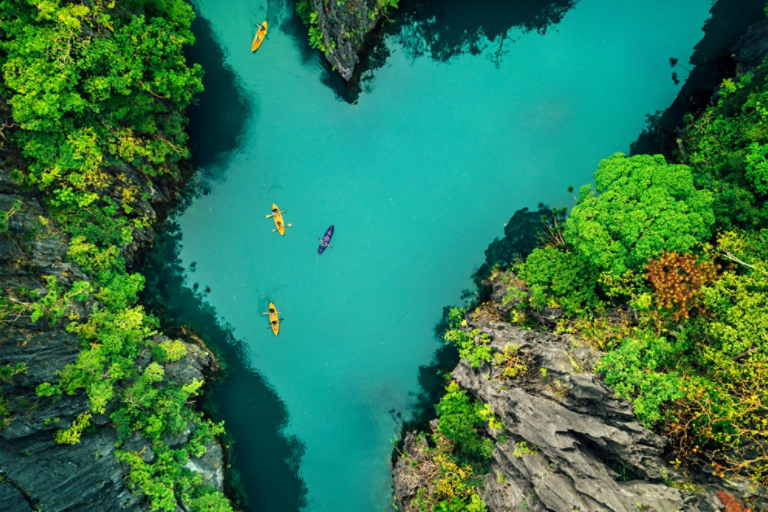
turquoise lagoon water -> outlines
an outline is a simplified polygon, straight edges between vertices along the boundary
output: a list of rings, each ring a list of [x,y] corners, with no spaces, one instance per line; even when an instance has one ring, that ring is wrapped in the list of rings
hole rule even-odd
[[[198,113],[192,142],[209,153],[195,157],[205,176],[212,176],[209,193],[198,197],[176,218],[179,268],[187,269],[184,287],[194,288],[237,341],[231,378],[216,391],[219,410],[235,440],[235,463],[253,511],[317,510],[362,512],[387,509],[390,498],[389,456],[402,421],[414,408],[419,366],[429,364],[440,344],[433,332],[445,306],[458,303],[487,247],[517,208],[574,204],[567,187],[589,183],[600,159],[627,148],[646,124],[646,114],[668,107],[680,89],[671,81],[670,56],[687,63],[713,3],[709,0],[619,2],[608,0],[530,4],[520,13],[511,2],[442,2],[433,15],[404,4],[404,13],[385,38],[378,67],[370,71],[356,103],[349,103],[319,54],[307,49],[305,35],[289,3],[199,0],[194,3],[240,92],[209,79],[207,112]],[[282,238],[265,215],[276,202],[293,225]],[[274,301],[285,319],[279,337],[273,336],[262,313]],[[256,55],[249,52],[255,24],[265,19],[271,23],[268,38]],[[317,238],[332,224],[336,227],[332,250],[317,256]],[[461,27],[465,11],[472,10],[467,31]]]

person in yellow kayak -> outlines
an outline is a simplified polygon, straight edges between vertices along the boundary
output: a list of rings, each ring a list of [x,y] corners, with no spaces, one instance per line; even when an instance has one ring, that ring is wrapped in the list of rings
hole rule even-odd
[[[279,213],[280,213],[279,209],[273,209],[272,212],[273,216],[275,216]],[[283,227],[281,226],[283,225],[281,220],[277,220],[276,223],[277,227],[279,228]]]
[[[260,24],[254,39],[252,43],[252,51],[256,51],[260,46],[267,33],[267,23],[266,21]]]

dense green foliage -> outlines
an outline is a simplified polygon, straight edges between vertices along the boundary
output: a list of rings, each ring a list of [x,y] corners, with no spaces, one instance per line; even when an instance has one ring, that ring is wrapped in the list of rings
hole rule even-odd
[[[193,510],[232,510],[222,493],[202,488],[200,477],[183,468],[189,456],[203,456],[206,442],[222,432],[222,425],[213,425],[183,404],[199,391],[201,381],[183,385],[164,379],[164,364],[184,357],[185,349],[182,343],[157,337],[157,321],[139,305],[137,295],[144,285],[144,277],[128,272],[120,248],[133,242],[134,232],[151,224],[146,205],[149,178],[164,174],[179,175],[178,163],[188,157],[185,108],[202,88],[200,67],[186,65],[182,47],[195,41],[189,29],[194,12],[183,0],[127,0],[118,5],[112,0],[79,1],[43,0],[36,2],[1,0],[0,5],[0,65],[2,69],[2,94],[8,98],[19,129],[14,136],[30,166],[16,172],[23,185],[40,191],[52,220],[71,238],[68,257],[88,274],[89,280],[77,282],[68,290],[52,276],[46,277],[47,293],[28,306],[32,320],[45,319],[51,324],[65,322],[67,330],[80,336],[83,349],[76,362],[65,369],[57,382],[40,385],[36,391],[41,398],[86,391],[90,408],[68,429],[57,432],[54,437],[61,443],[77,443],[88,427],[91,414],[110,412],[121,442],[137,430],[148,439],[159,458],[149,465],[132,453],[119,455],[131,468],[130,485],[147,495],[153,509],[173,511],[179,499]],[[166,447],[163,438],[180,433],[191,422],[194,426],[190,441],[174,451]],[[89,301],[96,305],[82,318],[73,303]],[[139,355],[151,355],[152,360],[143,366],[136,363]],[[12,211],[0,216],[0,229],[4,225]]]
[[[488,435],[488,428],[501,429],[501,424],[488,405],[473,399],[454,381],[449,381],[446,386],[444,395],[436,406],[438,422],[432,437],[435,448],[428,448],[419,463],[414,460],[410,466],[423,486],[418,489],[416,498],[410,503],[410,507],[421,512],[486,512],[485,505],[476,492],[476,488],[482,484],[482,475],[488,471],[494,443]],[[487,336],[469,328],[465,318],[465,311],[460,308],[451,308],[448,312],[448,328],[444,335],[446,342],[457,347],[462,357],[475,367],[491,361],[491,352]]]
[[[765,205],[768,198],[768,113],[768,64],[763,64],[755,73],[724,81],[718,102],[696,118],[688,117],[689,165],[666,163],[662,157],[615,155],[603,161],[595,174],[596,191],[584,186],[560,237],[534,252],[517,268],[517,277],[507,277],[508,295],[518,301],[511,321],[526,322],[526,308],[559,307],[571,321],[568,328],[591,340],[606,353],[597,367],[617,393],[631,401],[639,421],[674,440],[674,460],[704,452],[718,473],[738,472],[768,484],[768,386],[764,377],[768,368],[768,228]],[[620,305],[634,308],[635,320],[605,317],[605,312]]]
[[[410,461],[408,470],[414,472],[419,485],[415,499],[409,503],[410,509],[422,512],[486,512],[486,507],[475,490],[482,482],[481,474],[486,473],[494,442],[485,435],[486,425],[495,428],[502,427],[488,406],[473,400],[452,380],[446,387],[446,393],[437,405],[438,425],[432,436],[434,448],[418,448],[423,452]],[[408,461],[409,454],[402,454]]]
[[[460,308],[451,308],[448,313],[449,328],[444,334],[445,341],[458,349],[460,357],[467,360],[474,367],[478,367],[484,362],[489,362],[491,359],[491,353],[488,344],[489,339],[486,334],[479,333],[478,329],[470,330],[461,329],[468,325],[464,319],[464,310]]]
[[[489,458],[494,445],[492,441],[479,435],[478,431],[483,428],[488,421],[492,421],[493,416],[489,405],[471,400],[465,391],[461,390],[456,382],[452,382],[446,387],[446,392],[437,407],[437,413],[439,418],[438,427],[438,432],[455,443],[458,448],[468,456],[478,458]]]
[[[328,49],[325,44],[323,32],[318,25],[318,14],[312,0],[297,0],[296,5],[296,11],[303,23],[308,27],[309,35],[309,43],[312,48],[318,49],[327,54]]]
[[[766,149],[768,145],[768,111],[765,106],[768,102],[767,68],[761,65],[756,72],[743,75],[734,80],[726,80],[721,88],[719,102],[697,118],[689,117],[687,129],[691,165],[694,169],[699,186],[716,192],[714,207],[718,226],[727,229],[739,228],[758,229],[765,226],[768,218],[766,179]]]
[[[187,67],[182,52],[183,45],[195,41],[188,27],[193,16],[191,8],[180,2],[142,2],[162,11],[163,16],[130,15],[114,8],[114,2],[64,3],[52,0],[31,4],[8,0],[2,3],[3,74],[15,120],[23,128],[17,139],[30,163],[27,181],[52,194],[52,204],[63,209],[110,206],[93,204],[108,190],[123,208],[132,208],[139,187],[124,183],[107,170],[107,166],[133,165],[150,176],[172,171],[174,164],[187,156],[183,109],[202,88],[199,67]]]
[[[583,310],[596,310],[600,308],[601,302],[596,292],[599,274],[594,267],[581,255],[563,247],[548,246],[535,249],[517,269],[519,277],[525,281],[530,288],[530,303],[538,309],[550,306],[562,308],[567,315],[574,315]]]
[[[698,241],[708,239],[711,233],[710,228],[714,223],[712,208],[712,193],[695,189],[691,170],[688,166],[667,164],[661,156],[652,157],[643,155],[627,158],[620,153],[601,162],[595,175],[597,195],[593,194],[590,187],[582,187],[579,200],[566,224],[564,237],[587,262],[604,271],[621,274],[628,270],[640,270],[653,258],[665,251],[688,252]]]
[[[644,330],[631,337],[624,338],[616,349],[606,354],[601,361],[601,367],[605,374],[605,383],[614,387],[619,395],[629,398],[638,397],[634,402],[634,414],[647,426],[652,426],[660,421],[664,412],[662,405],[683,397],[680,374],[675,369],[675,347],[664,338],[655,336],[652,332]]]

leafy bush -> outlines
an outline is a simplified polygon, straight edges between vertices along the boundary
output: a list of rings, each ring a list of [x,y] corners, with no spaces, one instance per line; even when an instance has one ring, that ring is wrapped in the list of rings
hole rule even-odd
[[[502,427],[491,411],[489,405],[474,401],[453,381],[447,385],[446,393],[437,406],[438,426],[432,437],[435,447],[430,449],[425,444],[415,446],[418,456],[413,458],[407,468],[419,482],[416,497],[410,504],[411,510],[422,512],[485,512],[487,508],[475,489],[482,484],[481,473],[487,471],[487,461],[494,446],[491,439],[483,437],[482,431],[486,423],[495,428]],[[402,454],[407,460],[410,454]]]
[[[446,393],[436,407],[439,420],[438,425],[438,432],[447,438],[455,442],[457,447],[469,456],[477,458],[490,458],[493,447],[493,443],[490,439],[482,437],[479,432],[484,427],[486,422],[492,421],[493,416],[488,405],[472,401],[465,391],[461,390],[456,382],[452,381],[446,389]]]
[[[90,424],[91,413],[86,411],[86,412],[78,416],[69,429],[57,431],[54,435],[56,442],[60,444],[69,444],[73,445],[80,442],[80,438],[83,432]]]
[[[606,354],[599,363],[598,371],[604,374],[606,384],[615,388],[617,394],[632,401],[635,415],[645,426],[652,427],[664,420],[669,420],[665,407],[670,401],[682,398],[685,394],[681,389],[682,378],[675,368],[675,352],[673,347],[666,339],[658,337],[647,331],[641,331],[636,337],[625,338],[617,349]]]
[[[751,229],[764,226],[768,218],[768,211],[765,207],[768,191],[768,165],[765,160],[768,149],[768,112],[765,107],[768,103],[768,71],[764,65],[755,72],[742,75],[736,80],[725,80],[718,102],[697,118],[689,116],[686,131],[690,162],[695,170],[697,182],[715,193],[715,209],[718,227],[723,229],[744,228]]]
[[[619,153],[601,162],[595,174],[598,195],[593,194],[590,187],[582,187],[578,204],[574,207],[565,227],[565,238],[585,260],[599,269],[622,275],[627,269],[640,270],[653,258],[665,251],[688,252],[697,242],[708,241],[714,221],[712,193],[695,189],[690,167],[682,165],[667,164],[662,156],[640,155],[628,158]]]
[[[549,306],[561,307],[566,315],[575,316],[585,311],[593,311],[599,309],[601,304],[596,292],[599,274],[596,268],[580,255],[559,246],[549,246],[535,249],[518,268],[518,277],[525,281],[531,292],[530,302],[537,310]]]
[[[11,207],[8,211],[0,211],[0,234],[7,232],[9,228],[8,220],[18,211],[21,206],[21,202],[18,200],[14,200]]]
[[[127,0],[117,7],[114,2],[41,0],[37,2],[0,2],[0,59],[4,89],[20,129],[14,136],[29,164],[20,181],[41,191],[49,215],[71,239],[68,257],[88,274],[89,279],[68,287],[54,277],[47,277],[47,294],[25,307],[33,320],[44,318],[53,324],[65,319],[67,330],[79,336],[84,347],[75,363],[64,368],[57,383],[42,383],[36,390],[40,398],[86,390],[90,408],[68,429],[54,433],[56,441],[76,444],[88,425],[90,414],[105,413],[110,402],[114,402],[111,415],[121,441],[137,429],[152,442],[158,460],[149,466],[133,454],[119,455],[131,468],[128,484],[146,494],[153,509],[175,510],[179,498],[194,510],[232,510],[221,493],[203,488],[200,477],[182,469],[190,452],[199,456],[205,452],[205,443],[222,431],[221,425],[211,424],[183,404],[200,390],[201,381],[183,385],[163,380],[163,362],[179,360],[185,349],[178,341],[163,342],[152,352],[158,322],[139,305],[137,295],[144,285],[144,277],[127,272],[120,249],[133,242],[133,231],[150,227],[143,182],[163,174],[179,175],[178,164],[188,157],[185,109],[202,87],[200,66],[187,66],[183,46],[195,42],[189,27],[194,13],[184,0]],[[195,426],[190,442],[180,450],[170,450],[161,442],[163,436],[181,432],[191,421]],[[80,318],[73,301],[92,301],[88,318]],[[138,355],[151,353],[156,357],[144,368],[137,364]],[[15,210],[0,215],[0,232]]]
[[[460,358],[467,360],[472,367],[478,367],[484,362],[489,362],[491,359],[491,351],[488,345],[490,340],[487,334],[481,332],[477,329],[473,329],[469,331],[462,329],[469,327],[464,317],[465,312],[463,309],[454,307],[449,310],[448,320],[449,328],[444,334],[444,340],[458,349]]]
[[[151,352],[155,359],[160,362],[176,362],[187,354],[186,348],[182,342],[178,340],[166,340],[152,347]]]
[[[714,280],[716,276],[716,266],[708,261],[697,262],[698,258],[690,254],[679,254],[675,252],[662,254],[658,259],[651,261],[647,267],[649,280],[654,288],[654,297],[659,309],[665,309],[672,312],[674,321],[688,320],[691,308],[697,304],[702,286]]]

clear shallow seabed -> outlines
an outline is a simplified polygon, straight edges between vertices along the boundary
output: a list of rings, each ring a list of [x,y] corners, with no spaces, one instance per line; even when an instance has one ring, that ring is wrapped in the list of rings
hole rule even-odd
[[[435,19],[453,14],[454,25],[437,36],[440,45],[462,31],[461,9],[473,9],[471,30],[496,38],[472,37],[438,57],[419,38],[427,25],[395,24],[383,42],[389,53],[383,65],[369,72],[361,94],[353,105],[343,99],[320,55],[306,49],[306,31],[292,14],[293,3],[195,0],[206,36],[198,36],[199,51],[219,51],[238,90],[209,75],[205,100],[196,115],[192,143],[201,149],[194,159],[209,179],[209,193],[195,197],[175,220],[174,242],[188,292],[194,289],[231,333],[231,375],[212,396],[235,441],[235,464],[249,498],[249,510],[268,512],[298,509],[361,512],[388,509],[391,482],[387,463],[401,423],[414,408],[419,366],[429,364],[441,342],[433,335],[444,306],[458,303],[489,242],[500,235],[513,212],[522,207],[574,205],[566,187],[589,183],[600,159],[627,149],[646,125],[646,114],[668,107],[680,89],[671,80],[670,56],[687,63],[708,16],[711,0],[621,2],[601,0],[564,1],[552,25],[537,19],[526,29],[505,2],[444,2]],[[273,336],[262,313],[274,301],[285,320],[279,337]],[[292,226],[282,238],[265,215],[276,202]],[[268,37],[256,55],[249,50],[256,22],[270,21]],[[334,223],[333,249],[317,257],[317,238]],[[504,23],[504,15],[516,20],[503,37],[482,25]],[[168,308],[184,309],[180,293]],[[191,306],[184,320],[196,324]]]

